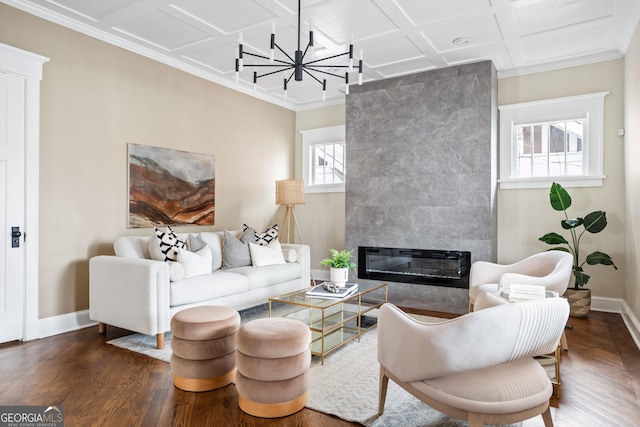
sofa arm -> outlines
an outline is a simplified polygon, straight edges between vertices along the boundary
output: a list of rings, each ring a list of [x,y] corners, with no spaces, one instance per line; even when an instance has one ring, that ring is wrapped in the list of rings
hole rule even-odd
[[[310,286],[311,281],[310,264],[310,248],[308,245],[296,244],[281,243],[281,249],[292,249],[296,251],[297,255],[296,263],[300,264],[302,267],[302,278],[304,286],[306,287]]]
[[[169,267],[167,263],[159,261],[102,255],[91,258],[89,265],[89,292],[90,318],[95,321],[149,335],[156,335],[170,330]]]

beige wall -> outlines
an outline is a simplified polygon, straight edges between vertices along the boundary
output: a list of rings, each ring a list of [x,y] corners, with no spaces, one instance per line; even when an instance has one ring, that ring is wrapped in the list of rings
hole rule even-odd
[[[127,142],[215,155],[216,172],[216,224],[212,227],[177,227],[178,231],[240,228],[244,222],[258,228],[266,228],[276,220],[278,208],[275,204],[275,180],[289,177],[294,172],[295,113],[231,90],[0,4],[0,42],[51,58],[44,68],[41,97],[39,314],[41,318],[88,309],[88,259],[94,255],[112,253],[111,244],[116,237],[127,233],[148,234],[150,229],[128,230],[126,223],[127,201]]]
[[[344,105],[295,113],[249,97],[32,16],[0,3],[0,42],[52,58],[43,68],[41,119],[39,313],[42,318],[88,308],[88,259],[97,254],[110,253],[113,238],[128,233],[147,234],[150,229],[126,230],[127,193],[126,144],[130,142],[216,155],[216,225],[212,227],[179,227],[179,231],[240,228],[244,221],[258,229],[282,220],[283,210],[274,204],[275,180],[300,175],[300,130],[345,124]],[[636,261],[640,239],[640,198],[629,191],[625,221],[624,163],[626,145],[626,159],[638,159],[639,141],[640,37],[637,30],[626,59],[627,99],[623,98],[625,61],[612,61],[564,70],[499,80],[499,104],[505,104],[609,90],[605,105],[605,185],[598,189],[570,189],[577,212],[606,209],[610,225],[596,248],[611,254],[621,270],[601,266],[591,267],[593,295],[623,298],[626,282],[627,302],[640,318],[639,268]],[[498,261],[510,262],[546,248],[536,239],[545,232],[558,229],[558,215],[548,207],[547,190],[506,190],[498,192]],[[344,193],[308,194],[307,204],[295,207],[305,243],[312,247],[312,269],[319,269],[318,262],[333,248],[344,248]],[[627,179],[634,189],[640,180],[638,169],[627,168]],[[626,126],[626,138],[616,137],[615,130]],[[625,253],[625,231],[629,237]],[[623,121],[624,102],[627,119]]]
[[[625,300],[631,309],[636,319],[640,319],[640,266],[638,262],[640,251],[640,193],[638,189],[640,185],[640,170],[638,162],[640,158],[640,25],[639,23],[625,57],[625,170],[626,184],[628,191],[626,192],[627,226],[626,262],[628,266],[625,287]]]
[[[299,222],[304,243],[311,245],[311,270],[327,269],[318,265],[321,260],[329,255],[329,249],[333,248],[341,250],[345,248],[345,193],[325,193],[307,194],[307,204],[297,206],[296,211]],[[301,179],[301,140],[300,131],[345,124],[345,104],[298,112],[296,118],[296,178]]]
[[[611,92],[605,99],[604,150],[604,172],[606,178],[602,187],[588,188],[568,188],[573,200],[569,213],[578,216],[583,216],[594,210],[606,210],[609,225],[601,234],[584,236],[580,247],[585,255],[595,250],[600,250],[612,256],[619,270],[603,266],[586,266],[585,270],[591,277],[587,287],[591,288],[594,296],[622,298],[624,294],[625,266],[627,262],[624,249],[625,231],[624,138],[617,136],[616,131],[624,126],[624,59],[578,67],[498,80],[498,104],[502,105],[605,91]],[[549,204],[548,189],[532,189],[528,190],[498,190],[498,261],[502,263],[513,262],[539,251],[545,250],[550,247],[536,239],[550,231],[561,232],[560,223],[562,213],[552,210]]]

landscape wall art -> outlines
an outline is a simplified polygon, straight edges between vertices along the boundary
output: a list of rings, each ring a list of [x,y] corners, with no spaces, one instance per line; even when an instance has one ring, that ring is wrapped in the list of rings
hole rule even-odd
[[[215,156],[129,143],[128,147],[129,185],[129,209],[128,224],[129,228],[152,227],[166,225],[213,225],[215,217]]]

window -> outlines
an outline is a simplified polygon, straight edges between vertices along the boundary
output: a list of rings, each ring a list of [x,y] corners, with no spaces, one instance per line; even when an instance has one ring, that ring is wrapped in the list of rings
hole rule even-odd
[[[500,149],[501,163],[499,184],[501,188],[543,188],[549,186],[552,180],[560,181],[566,186],[602,186],[603,172],[602,160],[603,138],[604,99],[608,92],[503,106],[499,107],[500,113]]]
[[[302,137],[302,175],[305,182],[305,189],[307,193],[330,192],[345,192],[345,161],[346,157],[345,142],[345,126],[330,127],[301,131]]]

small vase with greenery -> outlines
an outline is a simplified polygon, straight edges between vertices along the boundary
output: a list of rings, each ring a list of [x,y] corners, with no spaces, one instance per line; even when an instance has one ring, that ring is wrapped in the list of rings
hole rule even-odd
[[[348,270],[356,270],[356,264],[351,261],[352,251],[343,250],[339,251],[335,249],[330,249],[331,257],[323,259],[320,263],[320,265],[331,267],[331,281],[343,287],[348,279]]]
[[[597,251],[588,254],[585,258],[581,258],[580,247],[580,243],[582,238],[586,232],[593,234],[601,232],[607,226],[606,213],[603,211],[595,211],[590,213],[584,217],[570,218],[567,212],[567,208],[571,207],[571,198],[568,192],[559,184],[555,182],[551,185],[550,194],[550,202],[553,209],[564,212],[565,219],[561,220],[561,225],[564,230],[569,230],[570,236],[570,240],[565,239],[562,235],[554,232],[548,233],[538,239],[550,245],[565,245],[552,248],[549,250],[559,250],[571,253],[574,257],[573,266],[573,274],[575,278],[575,289],[577,290],[585,286],[589,280],[590,276],[585,273],[583,268],[584,264],[593,265],[600,264],[613,266],[617,271],[617,268],[612,259],[608,254]]]

